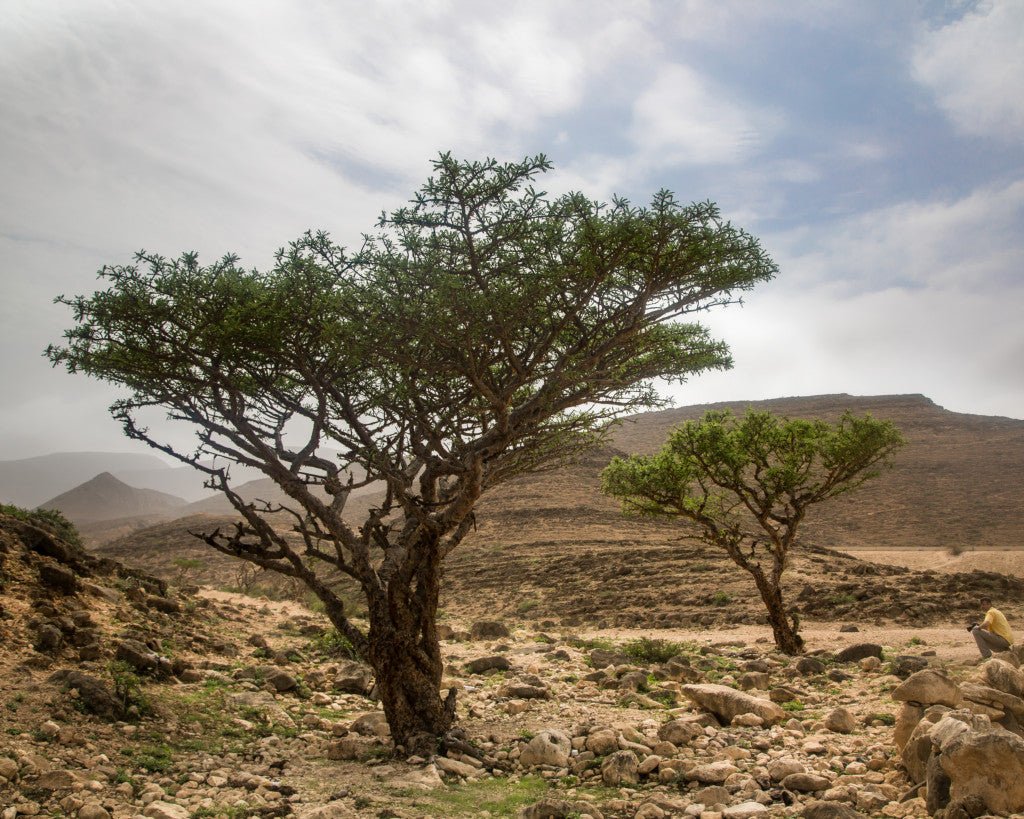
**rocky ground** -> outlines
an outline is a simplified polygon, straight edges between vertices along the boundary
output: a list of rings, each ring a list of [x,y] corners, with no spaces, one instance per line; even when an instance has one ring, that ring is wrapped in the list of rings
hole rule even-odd
[[[430,760],[394,758],[368,669],[352,659],[322,616],[297,604],[208,591],[185,595],[153,579],[94,559],[27,523],[6,518],[0,529],[0,817],[64,816],[82,819],[221,817],[598,817],[925,816],[927,807],[893,741],[899,707],[891,692],[920,668],[942,669],[952,681],[964,682],[979,673],[969,639],[958,622],[917,629],[817,620],[806,625],[810,656],[795,659],[776,653],[762,627],[650,631],[588,630],[524,616],[497,623],[453,616],[445,621],[446,685],[459,689],[459,732],[445,755]]]

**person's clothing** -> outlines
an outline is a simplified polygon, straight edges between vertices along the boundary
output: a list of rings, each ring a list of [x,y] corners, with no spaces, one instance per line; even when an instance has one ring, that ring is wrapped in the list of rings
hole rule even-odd
[[[1006,651],[1010,646],[1011,643],[995,632],[986,630],[979,625],[972,627],[971,633],[974,637],[979,650],[983,658],[989,658],[993,651]]]
[[[981,627],[999,636],[1007,643],[1007,647],[1013,644],[1014,640],[1006,617],[997,609],[993,607],[987,611],[984,621],[981,623]]]

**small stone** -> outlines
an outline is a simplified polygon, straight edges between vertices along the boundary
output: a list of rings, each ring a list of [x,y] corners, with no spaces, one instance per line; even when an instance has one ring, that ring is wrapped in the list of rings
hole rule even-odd
[[[190,813],[185,807],[159,800],[150,803],[143,812],[144,816],[150,819],[189,819]]]
[[[726,807],[722,812],[723,819],[750,819],[751,817],[760,816],[768,813],[768,807],[755,801],[748,801],[732,806]]]
[[[787,776],[780,783],[783,788],[790,790],[801,792],[809,792],[822,791],[828,788],[831,784],[830,780],[822,776],[816,774],[804,772],[805,773],[794,773]]]
[[[77,814],[77,819],[110,819],[110,814],[102,805],[95,803],[88,803],[80,808]]]
[[[873,656],[881,660],[882,656],[882,646],[874,643],[860,643],[846,647],[835,654],[835,661],[838,663],[844,663],[857,662],[869,656]]]
[[[826,729],[835,733],[848,734],[856,730],[857,725],[856,718],[848,709],[840,707],[833,710],[826,717],[824,723]]]

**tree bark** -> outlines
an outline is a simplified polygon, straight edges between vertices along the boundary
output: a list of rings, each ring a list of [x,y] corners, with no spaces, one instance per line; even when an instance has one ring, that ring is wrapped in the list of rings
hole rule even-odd
[[[440,685],[443,667],[439,646],[434,636],[433,646],[426,645],[422,628],[415,634],[401,633],[389,625],[375,627],[371,624],[367,659],[375,672],[376,684],[396,749],[401,747],[406,755],[432,756],[438,752],[439,741],[451,728],[454,721],[455,692],[452,688],[443,701],[440,695]]]
[[[766,578],[755,575],[755,579],[757,586],[767,610],[767,620],[772,629],[775,643],[779,650],[788,655],[795,655],[802,654],[804,650],[804,639],[800,637],[792,620],[787,614],[782,597],[781,586],[772,583]]]

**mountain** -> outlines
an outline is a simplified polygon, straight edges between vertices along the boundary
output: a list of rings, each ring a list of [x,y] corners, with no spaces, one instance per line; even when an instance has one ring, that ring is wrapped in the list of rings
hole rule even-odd
[[[186,505],[186,501],[176,496],[149,489],[139,489],[128,485],[108,472],[103,472],[78,486],[41,504],[40,508],[60,510],[68,519],[77,524],[85,524],[108,520],[144,516],[176,517]]]
[[[49,498],[69,490],[103,472],[114,474],[141,470],[153,474],[175,471],[165,462],[156,456],[145,454],[106,452],[73,452],[69,453],[57,453],[25,459],[0,461],[0,502],[30,508],[38,506]]]

